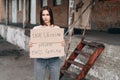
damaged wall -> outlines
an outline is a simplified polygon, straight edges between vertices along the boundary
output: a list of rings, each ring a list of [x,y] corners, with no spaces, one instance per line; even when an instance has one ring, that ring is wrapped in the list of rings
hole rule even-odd
[[[109,29],[110,28],[120,28],[120,0],[113,0],[111,1],[100,1],[96,2],[94,6],[92,8],[92,17],[91,21],[92,29],[98,30],[102,30],[105,31]]]
[[[88,7],[88,5],[89,5],[91,0],[73,0],[75,1],[69,0],[72,2],[68,4],[75,4],[71,6],[69,6],[69,25],[73,25],[73,23],[75,28],[78,28],[85,29],[83,28],[87,26],[87,29],[90,29],[91,27],[89,22],[91,13],[91,7]],[[84,15],[83,13],[84,11]]]
[[[25,29],[20,28],[12,26],[10,26],[0,25],[0,35],[9,42],[17,46],[18,46],[23,49],[27,51],[29,51],[29,45],[28,47],[29,37],[24,34],[25,33]]]
[[[90,29],[91,28],[89,21],[90,20],[90,15],[91,15],[91,7],[90,6],[88,7],[89,4],[90,4],[91,0],[82,0],[81,2],[80,0],[75,0],[75,8],[76,10],[75,10],[75,20],[77,20],[79,16],[81,16],[80,19],[77,22],[75,26],[79,28],[84,29],[84,27],[86,27],[87,26],[87,29]],[[80,6],[80,4],[79,3],[81,3],[82,4],[83,3],[83,6],[82,5]],[[84,14],[82,14],[84,12]],[[87,7],[88,7],[88,8]],[[86,9],[87,9],[87,10]],[[85,10],[86,10],[86,11]],[[84,11],[85,11],[85,12]],[[81,16],[82,15],[82,16]]]

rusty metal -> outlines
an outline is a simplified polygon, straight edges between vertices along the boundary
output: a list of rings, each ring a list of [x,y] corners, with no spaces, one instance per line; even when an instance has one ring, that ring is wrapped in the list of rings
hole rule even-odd
[[[64,65],[62,66],[61,71],[64,70],[66,70],[66,72],[71,65],[72,64],[78,66],[78,67],[82,68],[82,69],[75,79],[73,80],[80,80],[84,79],[90,69],[94,64],[96,60],[102,52],[104,50],[105,46],[103,44],[91,42],[81,41],[75,49],[71,54],[69,58],[66,60]],[[74,61],[77,57],[77,56],[81,54],[75,52],[77,51],[75,50],[80,51],[84,48],[83,47],[87,46],[85,45],[92,47],[96,48],[95,49],[89,57],[87,63],[86,62],[84,66],[83,64],[82,67],[80,66],[82,65],[78,63]],[[60,80],[61,80],[61,78],[66,74],[62,72],[61,72],[60,76]]]

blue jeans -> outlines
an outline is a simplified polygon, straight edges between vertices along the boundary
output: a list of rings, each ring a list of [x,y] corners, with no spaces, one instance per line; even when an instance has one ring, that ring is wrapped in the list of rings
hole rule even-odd
[[[50,80],[59,80],[60,70],[60,58],[58,57],[56,57],[54,58],[43,59],[41,58],[35,59],[35,63],[34,68],[35,66],[34,70],[35,68],[35,80],[45,80],[45,73],[47,68],[49,71],[50,76]]]

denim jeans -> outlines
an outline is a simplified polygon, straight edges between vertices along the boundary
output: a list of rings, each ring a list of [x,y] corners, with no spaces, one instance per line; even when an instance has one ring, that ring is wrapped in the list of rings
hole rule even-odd
[[[40,59],[42,58],[35,59],[34,70],[35,68],[35,80],[45,80],[45,76],[46,78],[45,74],[46,75],[45,73],[47,68],[49,70],[50,78],[50,80],[59,80],[60,70],[60,58],[58,57],[54,57],[56,58]]]

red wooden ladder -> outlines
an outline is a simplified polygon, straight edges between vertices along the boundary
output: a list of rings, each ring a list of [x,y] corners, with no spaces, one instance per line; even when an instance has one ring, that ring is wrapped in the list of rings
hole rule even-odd
[[[85,77],[90,69],[94,64],[99,55],[101,54],[105,47],[103,44],[94,42],[81,41],[74,50],[69,57],[65,62],[61,69],[60,78],[60,80],[84,80],[85,78]],[[80,70],[79,74],[75,74],[74,72],[71,72],[68,70],[71,65],[72,64],[79,67],[80,68],[82,69]],[[79,54],[80,55],[81,55],[85,57],[86,59],[87,57],[87,62],[85,64],[81,64],[81,63],[75,61],[75,60]],[[86,46],[94,48],[93,52],[89,54],[87,53],[82,52],[82,51],[85,46]]]

